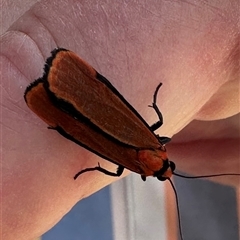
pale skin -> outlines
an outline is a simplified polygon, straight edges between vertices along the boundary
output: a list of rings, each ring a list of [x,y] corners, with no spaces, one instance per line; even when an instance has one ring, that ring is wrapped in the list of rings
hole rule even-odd
[[[176,163],[178,169],[193,175],[198,175],[231,172],[239,173],[239,64],[239,30],[237,26],[237,1],[218,1],[212,7],[211,2],[197,5],[193,3],[164,1],[159,3],[148,1],[148,5],[115,4],[114,8],[110,3],[84,3],[72,0],[66,1],[41,1],[37,3],[26,1],[26,5],[3,1],[3,16],[4,22],[1,39],[2,123],[2,173],[3,195],[2,202],[3,210],[3,239],[32,239],[42,234],[50,228],[81,199],[88,196],[117,179],[97,172],[86,173],[74,182],[73,177],[80,169],[95,166],[99,161],[102,167],[115,171],[116,166],[96,156],[62,137],[56,132],[47,129],[46,124],[29,110],[24,101],[23,96],[26,86],[35,79],[42,76],[43,65],[51,50],[58,46],[70,49],[78,54],[109,80],[146,120],[150,125],[158,120],[154,110],[146,106],[152,104],[152,95],[159,82],[164,82],[160,90],[157,103],[164,116],[164,124],[156,133],[162,136],[174,137],[172,143],[167,145],[168,156]],[[214,179],[216,181],[238,187],[240,178],[234,177]],[[29,5],[34,6],[20,18]]]

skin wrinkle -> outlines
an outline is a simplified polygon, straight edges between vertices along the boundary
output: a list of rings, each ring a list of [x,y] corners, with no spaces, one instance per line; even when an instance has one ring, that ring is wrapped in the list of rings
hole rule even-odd
[[[53,38],[55,37],[52,35],[50,30],[47,26],[47,24],[44,24],[42,20],[41,21],[41,16],[37,14],[37,13],[36,11],[32,11],[31,14],[34,18],[36,18],[37,21],[43,26],[45,30],[47,30],[48,33],[50,33],[48,34],[52,36],[52,40],[54,41],[55,45],[57,45],[57,40]]]
[[[5,57],[12,66],[14,66],[21,75],[26,77],[29,80],[33,78],[38,75],[32,76],[31,73],[29,77],[28,73],[29,75],[29,72],[27,72],[25,66],[24,68],[25,74],[22,69],[23,66],[19,64],[17,64],[18,59],[15,54],[15,50],[14,53],[13,53],[7,49],[6,45],[7,45],[9,40],[8,39],[10,35],[13,36],[18,39],[22,37],[26,40],[22,42],[26,43],[27,40],[25,39],[27,38],[31,40],[31,44],[34,44],[34,46],[37,46],[35,41],[33,41],[33,39],[25,33],[21,31],[14,31],[16,30],[8,32],[1,38],[2,42],[1,56]],[[16,48],[16,52],[19,48],[17,43],[16,45],[15,43],[14,48]],[[39,74],[42,72],[40,71],[37,73]],[[23,51],[22,49],[21,53]],[[12,49],[12,46],[11,47]]]
[[[22,75],[26,77],[23,73],[17,66],[17,65],[13,63],[15,62],[12,62],[10,58],[6,55],[2,55],[2,52],[1,54],[1,58],[3,58],[7,59],[8,62],[13,66],[15,67],[13,68],[16,68],[18,72],[22,74]],[[5,89],[7,88],[4,88],[3,84],[1,87],[6,90],[7,93],[10,92]],[[10,96],[10,94],[7,95]]]
[[[30,9],[32,5],[33,5],[38,1],[36,0],[26,0],[22,1],[8,0],[4,0],[0,1],[0,9],[4,9],[4,11],[1,11],[2,17],[1,16],[0,26],[1,26],[0,30],[1,30],[0,34],[3,34],[8,28],[11,24],[12,24],[28,10]],[[11,13],[14,12],[14,14]]]

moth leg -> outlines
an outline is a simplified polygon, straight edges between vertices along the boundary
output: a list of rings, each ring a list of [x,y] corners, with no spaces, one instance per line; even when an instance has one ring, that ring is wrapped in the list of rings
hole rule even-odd
[[[75,181],[78,177],[78,176],[82,174],[83,173],[91,171],[95,171],[96,170],[101,172],[105,174],[110,176],[117,177],[121,176],[124,170],[124,167],[120,165],[119,164],[116,172],[111,172],[101,167],[99,162],[97,167],[89,168],[84,169],[77,173],[74,177]],[[58,126],[56,127],[48,126],[48,129],[55,130],[57,131],[66,138],[80,145],[73,137],[65,132],[62,128]]]
[[[145,181],[146,181],[146,176],[145,175],[141,175],[142,180]]]
[[[152,107],[155,111],[158,116],[159,120],[160,121],[158,121],[151,126],[150,127],[152,131],[154,131],[161,127],[163,123],[163,118],[162,114],[159,109],[156,103],[157,97],[158,92],[160,88],[162,85],[162,83],[160,83],[157,87],[154,93],[153,97],[153,101],[152,105],[149,105],[149,107]]]
[[[89,168],[84,169],[79,172],[74,176],[74,180],[76,180],[79,176],[80,175],[83,173],[90,171],[94,171],[96,170],[101,172],[105,174],[110,176],[117,177],[121,176],[124,170],[124,167],[120,165],[119,164],[116,172],[111,172],[101,167],[99,163],[98,162],[98,166],[97,167]]]
[[[161,144],[162,143],[164,145],[170,142],[171,140],[171,138],[165,136],[161,136],[161,137],[157,135],[157,137]]]

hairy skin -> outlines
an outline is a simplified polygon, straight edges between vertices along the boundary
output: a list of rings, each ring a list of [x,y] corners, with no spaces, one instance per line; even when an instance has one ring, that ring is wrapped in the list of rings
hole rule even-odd
[[[173,137],[173,141],[167,147],[169,158],[175,161],[178,169],[194,175],[211,174],[222,172],[240,172],[239,165],[239,57],[240,53],[239,40],[237,1],[220,1],[214,6],[205,1],[195,5],[195,1],[186,2],[168,1],[149,1],[145,4],[127,3],[111,4],[107,1],[98,2],[94,1],[40,1],[30,8],[34,1],[28,1],[21,5],[19,1],[10,2],[6,0],[2,4],[5,31],[1,37],[1,79],[2,97],[1,101],[2,129],[2,173],[3,197],[2,201],[4,222],[3,231],[3,239],[32,239],[51,228],[79,200],[93,193],[117,179],[95,172],[87,173],[74,182],[73,177],[80,169],[95,166],[98,161],[109,170],[115,170],[116,166],[101,159],[73,143],[65,139],[55,132],[48,130],[46,125],[26,107],[23,97],[24,90],[29,83],[42,75],[44,62],[53,48],[60,46],[74,51],[108,79],[151,125],[156,119],[156,114],[147,105],[152,103],[152,95],[159,82],[164,82],[158,98],[158,104],[164,116],[164,124],[157,134]],[[214,180],[239,187],[239,178],[222,178]],[[30,10],[23,14],[28,5]]]

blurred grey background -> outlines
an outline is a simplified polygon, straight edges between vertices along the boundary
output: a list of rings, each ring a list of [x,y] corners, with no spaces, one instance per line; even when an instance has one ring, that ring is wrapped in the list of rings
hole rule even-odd
[[[164,184],[152,178],[148,178],[146,182],[142,182],[138,174],[132,174],[131,175],[107,187],[87,198],[79,202],[58,224],[42,236],[41,240],[93,240],[97,239],[106,240],[116,240],[120,239],[127,240],[153,240],[158,239],[163,240],[167,240],[167,226],[165,221],[164,190]],[[228,186],[224,186],[207,180],[188,180],[175,177],[174,182],[178,193],[180,209],[182,229],[185,240],[239,240],[239,229],[237,211],[236,193],[234,189]]]

